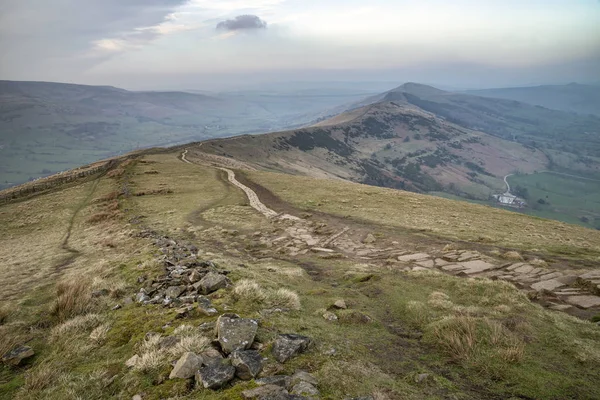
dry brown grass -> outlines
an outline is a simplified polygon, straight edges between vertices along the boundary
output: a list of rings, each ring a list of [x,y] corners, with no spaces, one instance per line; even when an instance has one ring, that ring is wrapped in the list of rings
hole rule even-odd
[[[87,220],[88,223],[93,224],[94,224],[111,220],[115,220],[121,216],[121,213],[118,211],[100,211],[90,216]]]
[[[477,319],[472,317],[464,316],[449,316],[433,323],[430,334],[434,341],[448,354],[452,357],[458,359],[468,359],[471,355],[477,340]]]
[[[0,325],[2,325],[7,321],[9,317],[12,313],[12,309],[8,307],[10,306],[5,305],[0,307]]]
[[[57,317],[60,321],[64,321],[73,317],[84,314],[90,311],[92,305],[91,290],[91,283],[84,277],[73,277],[68,280],[60,282],[56,285],[56,299],[51,307],[51,314]]]
[[[60,364],[47,362],[42,362],[34,368],[28,371],[25,375],[25,383],[22,389],[21,395],[25,394],[30,395],[52,386],[56,384],[58,379],[63,372]]]
[[[524,260],[522,256],[519,252],[515,251],[510,251],[506,252],[501,256],[505,259],[513,261],[522,261]]]
[[[231,297],[235,302],[239,302],[256,307],[282,308],[284,309],[299,310],[301,307],[300,299],[297,293],[287,288],[272,289],[264,288],[254,280],[242,279],[236,283],[231,293]]]

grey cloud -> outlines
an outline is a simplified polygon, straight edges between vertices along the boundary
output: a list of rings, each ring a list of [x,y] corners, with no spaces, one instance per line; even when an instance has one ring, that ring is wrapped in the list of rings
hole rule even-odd
[[[238,30],[248,30],[267,29],[267,23],[256,15],[241,15],[232,19],[226,20],[218,23],[216,27],[219,30],[237,31]]]
[[[47,71],[50,63],[54,66],[61,58],[71,68],[75,68],[75,60],[65,61],[69,58],[84,55],[90,48],[92,43],[101,39],[119,39],[141,43],[148,42],[156,37],[156,32],[137,29],[154,26],[164,21],[165,17],[190,0],[16,0],[0,0],[0,52],[4,55],[0,61],[0,70],[7,74],[26,75],[34,76],[38,73]],[[85,68],[95,63],[93,59],[85,59],[81,67]]]

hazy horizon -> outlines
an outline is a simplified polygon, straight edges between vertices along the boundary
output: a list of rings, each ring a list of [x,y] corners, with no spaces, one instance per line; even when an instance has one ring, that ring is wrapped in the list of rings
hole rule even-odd
[[[231,90],[300,82],[372,82],[420,82],[444,88],[469,89],[571,83],[599,83],[600,77],[600,2],[596,0],[508,1],[475,2],[471,0],[418,2],[410,0],[374,0],[367,4],[353,0],[334,0],[311,4],[297,0],[171,0],[89,1],[83,4],[74,0],[8,0],[0,6],[0,79],[46,81],[115,86],[133,90]]]

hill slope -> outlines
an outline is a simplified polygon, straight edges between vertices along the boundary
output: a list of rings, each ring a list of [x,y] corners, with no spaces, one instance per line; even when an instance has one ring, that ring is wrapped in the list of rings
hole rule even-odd
[[[392,101],[384,101],[351,111],[311,127],[293,131],[256,136],[244,136],[223,141],[210,141],[202,144],[202,151],[250,162],[269,170],[298,173],[320,177],[335,177],[380,186],[425,191],[447,191],[487,199],[492,192],[502,190],[504,186],[503,177],[515,171],[529,172],[546,169],[547,159],[543,153],[522,145],[461,127],[414,106]]]
[[[548,85],[532,87],[524,87],[491,89],[468,91],[467,93],[478,96],[515,100],[521,102],[541,106],[552,109],[578,113],[581,114],[591,114],[600,115],[600,86],[596,85],[587,85],[572,83],[567,85]]]
[[[224,160],[188,145],[172,149],[141,153],[109,161],[104,167],[35,196],[18,197],[0,205],[0,353],[28,345],[0,364],[0,398],[23,399],[37,398],[58,399],[81,397],[162,399],[166,397],[220,399],[251,398],[257,385],[275,381],[284,387],[261,386],[282,398],[344,399],[365,396],[382,400],[415,399],[597,398],[599,394],[595,378],[600,365],[600,329],[588,320],[600,312],[600,298],[594,282],[600,274],[600,231],[424,195],[345,182],[249,170],[230,170]],[[253,349],[230,355],[234,343]],[[292,339],[298,343],[288,354],[280,349]]]
[[[59,171],[139,148],[180,143],[248,132],[265,132],[305,124],[318,118],[323,109],[358,98],[358,93],[268,93],[255,92],[206,95],[182,92],[132,92],[116,88],[56,83],[0,81],[0,188],[8,186]]]

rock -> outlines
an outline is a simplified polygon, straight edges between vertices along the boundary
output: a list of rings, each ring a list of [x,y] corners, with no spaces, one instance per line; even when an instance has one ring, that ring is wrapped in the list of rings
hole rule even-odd
[[[203,296],[199,296],[197,300],[198,304],[198,310],[203,314],[207,316],[213,316],[217,314],[219,312],[213,306],[211,300],[207,297]]]
[[[168,349],[172,348],[176,345],[182,340],[179,336],[168,336],[166,337],[161,338],[158,344],[160,349]]]
[[[415,382],[418,383],[420,383],[426,380],[429,376],[429,374],[425,373],[421,373],[423,374],[418,374],[415,378]]]
[[[376,239],[374,235],[370,233],[364,238],[363,243],[367,244],[371,244],[376,242]]]
[[[566,297],[565,301],[568,303],[576,306],[585,309],[593,307],[600,306],[600,297],[592,295],[582,295],[580,296],[572,296]]]
[[[244,351],[234,351],[231,356],[232,364],[236,370],[236,376],[241,379],[248,380],[255,378],[259,374],[262,369],[262,357],[258,351],[252,350],[248,350]]]
[[[209,389],[219,389],[229,382],[234,378],[236,370],[233,366],[221,363],[213,363],[215,364],[210,364],[201,368],[196,372],[195,377],[197,384]]]
[[[534,267],[530,265],[526,264],[523,265],[518,267],[513,270],[515,273],[522,274],[527,274],[533,271]]]
[[[287,390],[279,386],[273,385],[265,385],[253,389],[242,391],[242,398],[245,399],[272,400],[284,400],[289,398]]]
[[[144,303],[150,301],[150,297],[145,293],[143,292],[138,292],[136,295],[136,302],[140,303]]]
[[[189,275],[188,280],[193,284],[201,280],[204,275],[197,270],[193,270],[191,274]]]
[[[423,261],[417,261],[416,264],[421,267],[427,269],[432,268],[436,265],[435,264],[433,260],[425,260]]]
[[[558,280],[559,279],[553,279],[549,280],[541,281],[531,285],[531,288],[537,291],[546,290],[551,291],[558,288],[566,285]]]
[[[255,380],[255,383],[259,385],[274,385],[279,386],[286,389],[292,387],[292,380],[290,376],[284,375],[275,375]]]
[[[307,396],[310,398],[317,397],[321,394],[320,393],[315,386],[307,382],[302,381],[293,386],[291,393],[292,394],[303,396]]]
[[[171,286],[167,288],[165,292],[165,296],[167,296],[173,299],[173,298],[177,298],[186,290],[186,286]]]
[[[576,275],[568,275],[557,278],[556,279],[556,280],[567,285],[570,285],[576,282],[578,278]]]
[[[137,394],[133,396],[132,399],[133,400],[143,400],[142,396],[139,394]]]
[[[198,326],[199,331],[202,332],[206,332],[215,331],[216,324],[214,323],[216,322],[204,322]]]
[[[306,382],[316,386],[318,383],[317,379],[311,374],[305,371],[297,371],[291,378],[291,385],[295,385],[300,382]]]
[[[221,363],[223,361],[223,357],[219,351],[213,348],[211,348],[201,353],[200,356],[202,360],[202,365],[209,365],[217,363]]]
[[[202,364],[202,358],[191,352],[185,352],[177,362],[174,367],[170,374],[169,379],[179,378],[183,379],[187,379],[193,377],[198,370]]]
[[[199,291],[201,294],[206,295],[218,290],[227,286],[228,280],[226,276],[218,273],[213,272],[209,272],[198,282],[193,285],[195,289]]]
[[[323,318],[326,320],[331,322],[339,320],[336,314],[332,312],[328,311],[327,311],[323,314]]]
[[[133,368],[137,363],[140,357],[136,354],[126,361],[125,364],[128,368]]]
[[[14,348],[2,356],[2,362],[8,365],[15,366],[19,365],[22,361],[31,357],[35,355],[34,350],[28,346],[21,345]]]
[[[563,276],[563,274],[559,272],[552,272],[554,273],[550,273],[540,276],[540,278],[539,279],[543,281],[552,279],[559,278]]]
[[[486,271],[492,269],[497,268],[497,266],[493,264],[480,260],[475,260],[471,261],[463,262],[460,264],[466,269],[461,271],[469,275]]]
[[[429,254],[423,253],[418,253],[414,254],[410,254],[397,257],[399,261],[409,262],[414,261],[421,261],[427,259],[431,257]]]
[[[241,318],[235,314],[224,314],[218,318],[216,325],[217,337],[223,351],[228,354],[236,350],[244,350],[249,349],[253,342],[258,328],[257,320]]]
[[[346,309],[347,307],[346,302],[342,299],[335,301],[333,305],[333,308],[340,309]]]
[[[273,355],[278,362],[283,363],[290,359],[293,356],[299,353],[306,351],[312,341],[308,337],[295,334],[280,334],[276,340],[272,350]]]

